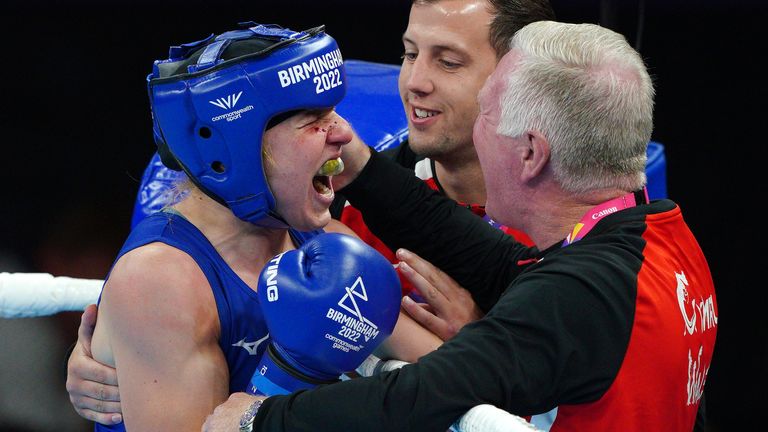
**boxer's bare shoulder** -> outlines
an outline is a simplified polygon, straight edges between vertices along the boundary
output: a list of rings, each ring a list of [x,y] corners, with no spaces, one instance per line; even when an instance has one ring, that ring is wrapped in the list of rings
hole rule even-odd
[[[214,336],[217,331],[215,302],[208,281],[200,268],[188,254],[167,244],[156,242],[135,249],[125,254],[117,261],[103,289],[99,306],[101,313],[95,329],[92,348],[94,357],[103,363],[114,366],[112,343],[106,342],[121,334],[125,342],[147,340],[146,330],[157,333],[160,328],[166,331],[193,328],[198,332],[204,328]],[[193,314],[178,314],[182,310],[197,311]]]

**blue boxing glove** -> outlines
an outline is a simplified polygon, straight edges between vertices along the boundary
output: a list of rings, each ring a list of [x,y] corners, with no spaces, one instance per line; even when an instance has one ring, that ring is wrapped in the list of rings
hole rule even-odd
[[[248,391],[253,394],[272,395],[289,393],[321,384],[335,382],[345,372],[354,370],[393,330],[399,313],[401,294],[400,282],[390,262],[372,248],[357,238],[337,233],[319,234],[299,248],[276,256],[270,260],[260,275],[257,291],[263,314],[271,339],[252,378]]]

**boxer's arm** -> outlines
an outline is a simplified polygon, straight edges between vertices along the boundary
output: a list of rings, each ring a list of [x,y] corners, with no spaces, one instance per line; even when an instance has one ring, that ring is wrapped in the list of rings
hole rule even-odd
[[[96,322],[97,314],[97,305],[88,305],[83,313],[78,331],[78,339],[68,360],[66,387],[72,404],[76,412],[81,416],[86,419],[106,425],[113,425],[122,421],[119,390],[117,384],[117,374],[115,369],[94,360],[91,354],[91,340]]]
[[[102,294],[98,319],[92,345],[94,359],[116,365],[124,420],[128,430],[196,430],[200,428],[206,416],[227,397],[229,376],[226,361],[218,345],[219,328],[217,311],[214,298],[206,278],[193,259],[184,253],[167,245],[154,243],[135,250],[123,256],[115,266]]]
[[[377,350],[376,355],[383,359],[395,359],[405,361],[411,363],[417,362],[419,358],[437,349],[443,342],[439,337],[422,326],[405,313],[401,311],[399,315],[397,323],[393,332],[382,344]]]

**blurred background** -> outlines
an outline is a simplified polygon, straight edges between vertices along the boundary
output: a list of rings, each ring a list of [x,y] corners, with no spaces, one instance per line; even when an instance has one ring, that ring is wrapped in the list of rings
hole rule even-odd
[[[407,23],[410,0],[152,1],[4,0],[0,6],[2,43],[0,68],[2,96],[0,171],[0,271],[41,272],[84,278],[103,278],[128,232],[133,203],[144,167],[154,152],[144,79],[154,59],[165,58],[169,45],[188,42],[232,28],[239,21],[279,23],[299,30],[324,23],[340,45],[345,58],[399,64],[402,48],[400,37]],[[766,191],[765,171],[766,75],[764,67],[768,3],[761,0],[551,0],[560,21],[600,23],[623,33],[645,58],[657,86],[656,125],[653,139],[666,146],[668,195],[678,202],[707,256],[715,280],[719,306],[719,329],[715,355],[706,385],[709,431],[754,430],[766,401],[768,329],[766,286],[759,268],[767,260],[762,244],[762,205]],[[64,387],[66,350],[76,338],[79,313],[65,313],[50,318],[0,320],[0,431],[91,430],[70,407]]]

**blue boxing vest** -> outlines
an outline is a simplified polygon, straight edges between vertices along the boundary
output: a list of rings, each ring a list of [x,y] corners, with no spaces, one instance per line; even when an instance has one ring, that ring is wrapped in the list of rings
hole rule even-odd
[[[207,239],[196,227],[181,216],[171,211],[159,211],[147,217],[134,227],[119,253],[115,262],[129,251],[153,242],[161,242],[183,251],[193,258],[205,275],[212,289],[218,311],[221,333],[219,345],[226,359],[230,376],[229,389],[230,393],[245,391],[269,340],[268,333],[261,311],[257,294],[238,277],[226,263]],[[301,232],[289,229],[294,246],[298,247],[323,231]],[[110,427],[95,423],[95,431],[125,431],[124,422]]]

